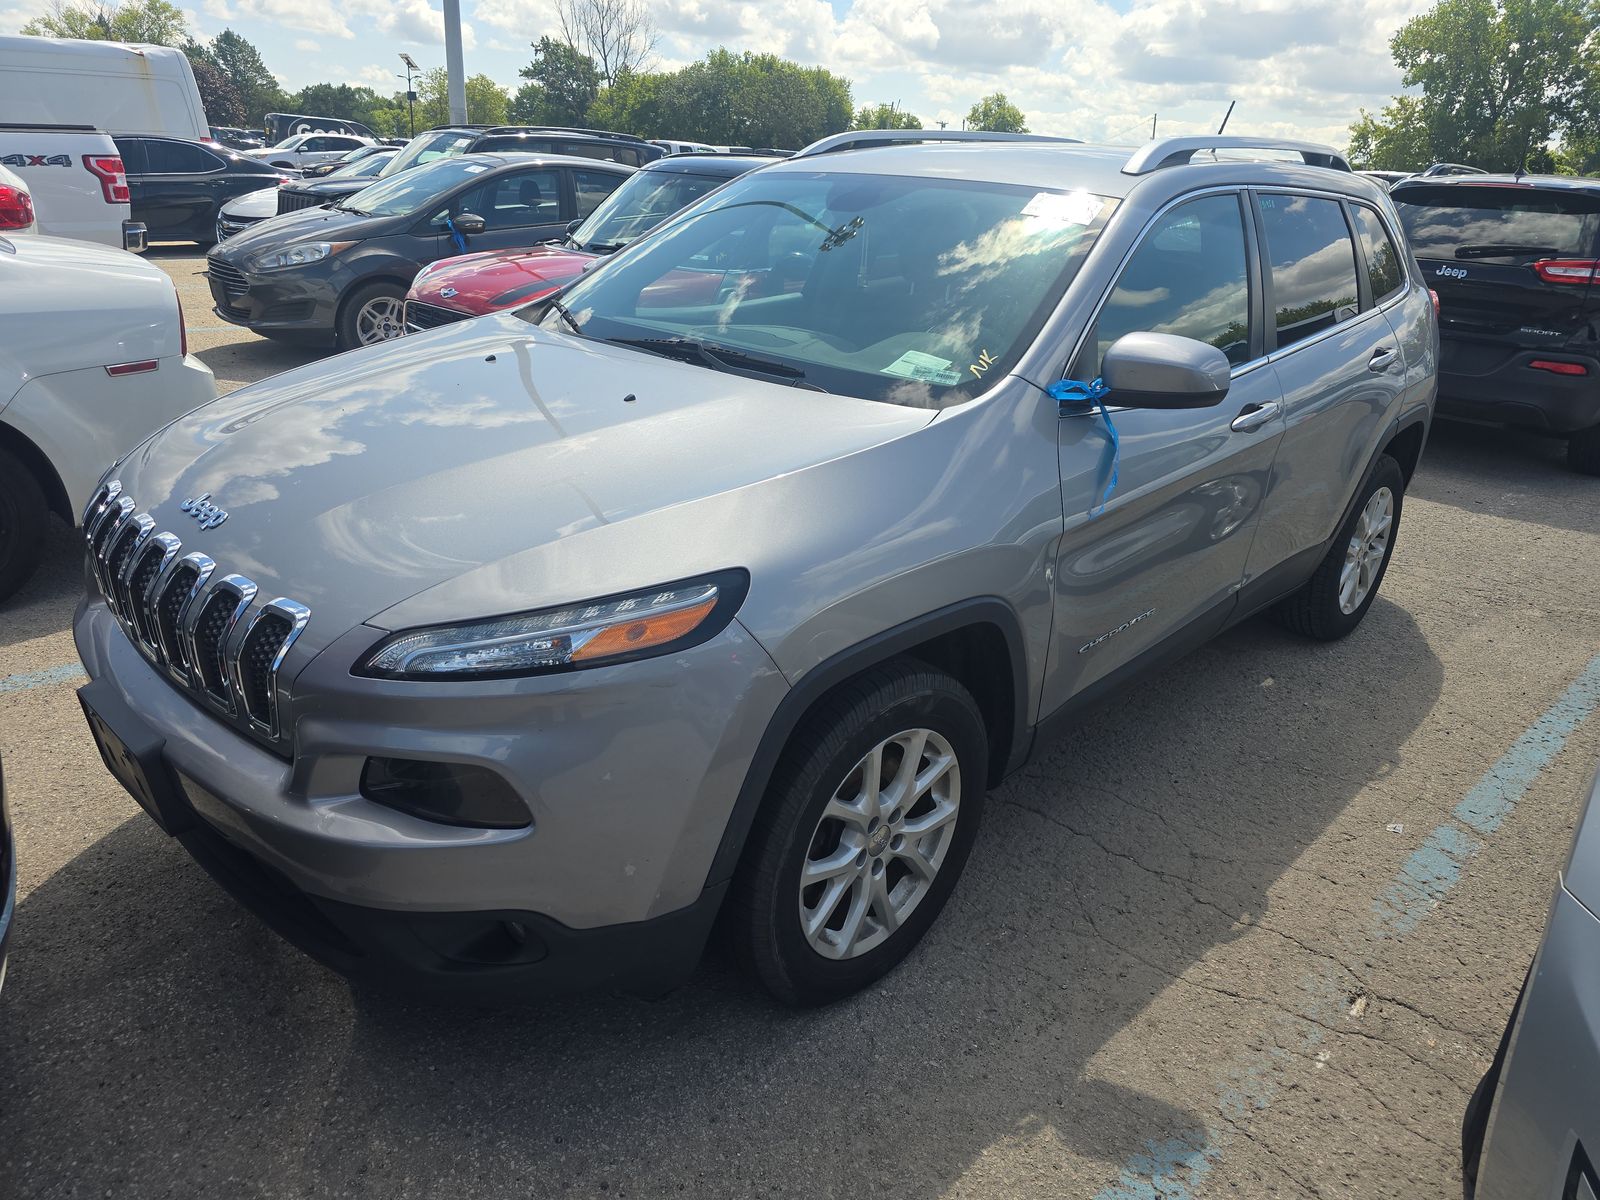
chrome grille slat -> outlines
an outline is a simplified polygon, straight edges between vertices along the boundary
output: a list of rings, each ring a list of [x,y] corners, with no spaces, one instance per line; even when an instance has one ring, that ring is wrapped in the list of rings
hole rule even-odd
[[[259,585],[245,576],[231,573],[213,581],[218,565],[202,552],[184,554],[177,534],[157,530],[151,516],[140,512],[117,480],[102,483],[83,512],[83,530],[92,574],[106,605],[140,653],[168,677],[258,737],[276,741],[281,737],[279,673],[289,652],[311,617],[308,607],[283,596],[255,607]]]
[[[221,284],[227,296],[231,299],[236,300],[243,296],[248,289],[248,281],[243,272],[214,256],[207,259],[207,274]]]

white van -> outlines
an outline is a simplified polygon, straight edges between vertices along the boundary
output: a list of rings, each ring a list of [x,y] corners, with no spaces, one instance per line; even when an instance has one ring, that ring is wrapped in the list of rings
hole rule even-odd
[[[193,72],[181,50],[153,45],[17,36],[0,36],[0,120],[14,124],[91,126],[112,134],[161,134],[196,141],[209,137],[209,128]]]

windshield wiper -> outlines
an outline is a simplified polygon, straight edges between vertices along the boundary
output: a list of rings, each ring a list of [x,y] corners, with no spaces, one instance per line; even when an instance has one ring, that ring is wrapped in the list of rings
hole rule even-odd
[[[345,212],[354,215],[366,216],[370,213],[350,207],[340,202],[335,202],[332,206],[335,210]]]
[[[716,369],[728,369],[758,373],[790,381],[795,386],[809,390],[826,392],[825,388],[807,381],[805,371],[785,363],[751,354],[737,349],[680,337],[667,338],[608,338],[607,341],[686,362],[695,362]]]
[[[566,306],[556,298],[550,297],[547,302],[550,308],[557,313],[572,330],[581,336],[583,333],[581,325]]]
[[[1453,254],[1458,259],[1507,256],[1525,254],[1554,255],[1564,253],[1559,247],[1521,244],[1485,244],[1458,247]]]

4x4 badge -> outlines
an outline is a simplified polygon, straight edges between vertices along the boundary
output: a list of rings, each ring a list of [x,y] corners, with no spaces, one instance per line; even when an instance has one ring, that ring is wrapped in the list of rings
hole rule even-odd
[[[210,501],[210,493],[204,493],[200,496],[187,499],[180,504],[180,509],[196,521],[202,529],[211,529],[221,525],[228,517],[228,512]]]

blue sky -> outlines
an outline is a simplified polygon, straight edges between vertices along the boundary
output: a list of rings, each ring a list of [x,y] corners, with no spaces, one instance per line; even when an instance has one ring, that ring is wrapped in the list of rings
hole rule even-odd
[[[655,65],[672,68],[720,46],[773,52],[826,67],[851,80],[857,104],[895,100],[929,124],[942,119],[956,125],[975,99],[998,88],[1024,109],[1034,130],[1098,140],[1135,141],[1148,134],[1153,112],[1164,134],[1214,131],[1230,98],[1239,100],[1228,131],[1306,137],[1343,144],[1360,107],[1379,108],[1400,85],[1386,48],[1389,35],[1425,4],[1420,0],[712,0],[648,0],[661,33]],[[207,36],[229,26],[254,42],[287,88],[325,80],[399,91],[400,50],[427,67],[443,64],[441,17],[429,0],[180,0],[196,30]],[[513,89],[532,42],[554,28],[550,4],[523,0],[462,0],[467,68]],[[44,4],[41,0],[0,0],[0,30],[14,30]]]

